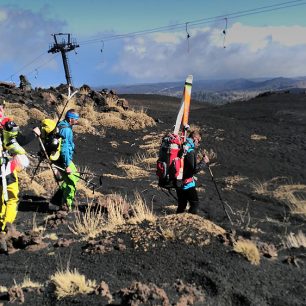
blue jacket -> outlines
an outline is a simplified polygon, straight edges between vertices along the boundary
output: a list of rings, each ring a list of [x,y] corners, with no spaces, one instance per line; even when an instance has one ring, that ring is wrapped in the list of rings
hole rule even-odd
[[[59,130],[59,134],[62,139],[62,142],[60,152],[60,158],[63,163],[65,167],[68,167],[71,162],[72,162],[75,146],[73,139],[73,134],[72,127],[68,122],[67,120],[63,120],[59,122],[58,126]]]

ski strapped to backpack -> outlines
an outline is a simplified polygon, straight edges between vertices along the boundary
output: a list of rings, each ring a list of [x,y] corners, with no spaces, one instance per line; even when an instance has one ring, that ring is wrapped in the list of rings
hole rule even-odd
[[[189,127],[188,122],[189,118],[189,114],[191,95],[193,76],[189,75],[186,79],[182,98],[177,117],[173,133],[170,133],[162,138],[162,142],[160,148],[157,163],[156,175],[158,176],[159,186],[168,189],[177,187],[178,183],[182,178],[183,172],[184,156],[184,152],[183,145],[186,140],[186,133]]]

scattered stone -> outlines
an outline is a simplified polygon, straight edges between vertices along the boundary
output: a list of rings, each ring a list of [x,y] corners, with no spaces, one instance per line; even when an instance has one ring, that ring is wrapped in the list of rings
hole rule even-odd
[[[54,247],[68,247],[74,242],[76,241],[72,239],[62,238],[60,238],[54,245]]]
[[[150,283],[147,285],[140,282],[133,282],[131,286],[127,288],[122,289],[119,291],[119,295],[121,298],[121,305],[129,305],[133,306],[144,305],[152,306],[154,305],[167,306],[171,306],[167,295],[164,289],[157,287],[154,283]]]
[[[277,250],[274,244],[271,244],[263,242],[257,242],[257,246],[261,254],[262,255],[268,258],[276,258],[278,255]]]
[[[302,260],[298,259],[297,257],[292,255],[293,256],[289,256],[284,259],[283,262],[284,263],[295,266],[296,267],[300,268],[300,264],[303,264]]]
[[[105,301],[109,304],[113,301],[113,297],[111,293],[110,292],[108,284],[106,282],[102,281],[95,289],[94,293],[97,295],[104,297],[108,301]],[[103,302],[104,301],[101,301],[101,305]]]
[[[58,103],[58,101],[54,94],[50,92],[41,92],[41,96],[46,103],[50,105],[54,105]]]
[[[236,231],[233,229],[230,230],[223,234],[219,234],[218,237],[220,241],[226,245],[233,246],[234,244],[237,240],[236,235]]]
[[[177,303],[176,302],[176,306],[182,306],[193,305],[198,302],[204,302],[204,292],[202,289],[190,284],[184,284],[183,280],[178,280],[175,285],[175,288],[180,295],[181,295]]]
[[[92,240],[90,240],[87,244],[87,245],[83,247],[84,252],[88,254],[95,254],[100,253],[98,254],[103,254],[111,252],[115,250],[122,252],[126,250],[126,246],[123,241],[124,240],[120,239],[115,240],[115,238],[106,238],[98,241]]]
[[[128,110],[129,106],[129,104],[127,100],[123,98],[119,98],[116,103],[116,104],[118,107],[122,107],[125,111]]]
[[[15,88],[16,86],[16,84],[11,82],[9,82],[1,81],[0,83],[0,87],[11,88]]]
[[[14,286],[8,289],[8,298],[10,303],[15,303],[23,304],[25,302],[24,293],[21,287],[19,286]]]
[[[67,224],[67,220],[68,212],[60,210],[61,211],[57,211],[55,214],[48,218],[47,223],[51,228],[55,229],[61,224]]]
[[[32,90],[31,84],[26,77],[27,76],[21,75],[19,76],[20,82],[20,83],[19,87],[22,91],[27,92]]]

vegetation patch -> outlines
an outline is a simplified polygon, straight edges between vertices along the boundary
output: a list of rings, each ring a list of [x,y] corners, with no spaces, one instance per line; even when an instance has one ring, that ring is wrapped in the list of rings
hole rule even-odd
[[[239,241],[234,242],[234,250],[235,252],[240,254],[253,264],[255,265],[259,265],[260,261],[260,254],[258,249],[255,243],[249,240],[237,240]]]
[[[283,243],[286,248],[298,248],[302,247],[306,248],[306,238],[305,234],[301,231],[300,231],[296,234],[291,232],[286,238],[287,239],[283,240]]]
[[[85,276],[79,273],[76,269],[70,271],[68,268],[65,270],[58,271],[53,275],[52,275],[50,279],[55,288],[55,294],[58,300],[68,296],[74,296],[78,294],[88,294],[94,292],[96,285],[96,280],[87,280]]]
[[[267,140],[267,137],[263,135],[253,134],[250,136],[251,140],[257,141],[266,140]]]

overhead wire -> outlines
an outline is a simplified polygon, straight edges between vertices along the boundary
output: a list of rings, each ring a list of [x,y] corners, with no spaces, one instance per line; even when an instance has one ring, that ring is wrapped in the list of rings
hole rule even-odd
[[[124,34],[119,34],[90,39],[88,40],[82,41],[78,44],[83,45],[91,44],[99,42],[103,39],[103,41],[107,41],[119,39],[128,38],[150,34],[163,31],[170,31],[182,29],[185,29],[187,23],[189,28],[193,28],[196,26],[224,20],[224,18],[231,19],[235,19],[246,16],[258,14],[266,12],[274,11],[292,7],[300,6],[306,4],[306,0],[294,0],[272,5],[264,6],[256,8],[229,13],[227,14],[204,18],[166,26],[157,27],[155,28],[132,32]]]
[[[99,37],[79,42],[79,46],[85,46],[90,44],[101,43],[103,40],[103,48],[105,42],[115,40],[135,37],[140,36],[147,35],[159,32],[185,30],[186,32],[186,26],[188,23],[188,29],[194,28],[200,25],[209,24],[213,22],[219,22],[225,18],[228,20],[258,14],[294,7],[304,5],[306,5],[306,0],[293,0],[271,5],[263,6],[251,9],[243,10],[221,15],[194,20],[188,21],[183,23],[179,23],[171,25],[157,27],[149,29],[122,34],[118,34],[107,36]],[[10,79],[21,71],[27,67],[31,65],[47,53],[44,52],[20,68],[8,77],[6,81]],[[38,67],[35,67],[34,71],[40,67],[44,66],[54,58],[45,62]]]
[[[6,81],[10,79],[23,70],[27,67],[34,63],[35,62],[39,59],[44,55],[48,53],[44,52],[32,60],[31,61],[20,68],[14,73],[12,74],[7,78],[4,80]]]

